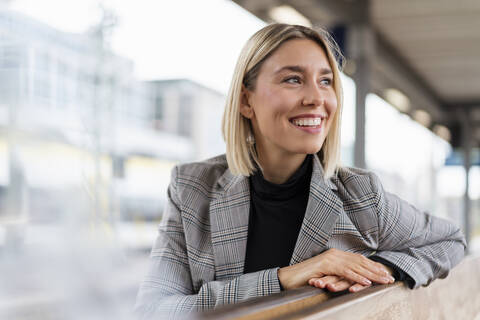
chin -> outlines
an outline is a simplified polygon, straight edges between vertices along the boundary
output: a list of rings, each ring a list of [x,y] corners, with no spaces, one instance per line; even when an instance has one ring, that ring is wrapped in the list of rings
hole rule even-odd
[[[318,145],[314,146],[307,146],[298,150],[296,150],[296,153],[305,154],[314,154],[318,153],[321,149],[322,145],[318,146]]]

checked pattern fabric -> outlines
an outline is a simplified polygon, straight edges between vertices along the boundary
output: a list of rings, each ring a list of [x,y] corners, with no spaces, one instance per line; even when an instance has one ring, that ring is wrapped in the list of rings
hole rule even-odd
[[[248,177],[233,175],[228,169],[225,154],[202,162],[179,165],[172,170],[171,182],[168,191],[168,201],[158,231],[158,235],[151,252],[148,272],[139,289],[135,312],[142,320],[159,316],[182,317],[193,311],[200,311],[222,305],[279,292],[280,286],[276,268],[243,274],[247,243],[250,196]],[[415,281],[414,286],[428,285],[433,279],[446,277],[448,273],[463,257],[466,244],[460,229],[448,221],[420,211],[405,201],[385,191],[378,179],[372,172],[351,168],[340,168],[335,177],[325,181],[321,163],[315,154],[307,209],[290,263],[295,264],[317,255],[330,248],[336,248],[369,256],[374,254],[387,260],[408,274]]]

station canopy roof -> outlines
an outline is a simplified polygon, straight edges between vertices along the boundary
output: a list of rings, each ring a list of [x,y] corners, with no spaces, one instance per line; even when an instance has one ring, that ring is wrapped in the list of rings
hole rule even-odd
[[[321,25],[330,31],[342,28],[348,32],[360,28],[368,27],[374,39],[371,63],[371,91],[383,97],[399,109],[443,137],[449,139],[454,146],[463,146],[462,133],[470,138],[470,144],[474,147],[480,145],[480,1],[475,0],[322,0],[233,0],[238,4],[263,20],[268,22],[279,21],[278,14],[283,9],[283,15],[296,14],[314,26]],[[347,44],[345,49],[347,58],[349,49]],[[349,73],[349,62],[345,73]]]

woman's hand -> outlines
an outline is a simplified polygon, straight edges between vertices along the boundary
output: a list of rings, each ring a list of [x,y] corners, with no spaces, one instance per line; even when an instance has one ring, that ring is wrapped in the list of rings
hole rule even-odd
[[[339,276],[346,280],[365,286],[369,286],[374,282],[383,284],[392,283],[394,280],[384,266],[365,257],[359,254],[347,252],[332,248],[316,256],[297,264],[278,269],[278,274],[279,280],[284,289],[288,290],[306,285],[311,278],[322,278],[326,276]]]
[[[347,289],[351,292],[358,292],[370,286],[363,285],[343,278],[339,276],[325,276],[321,278],[313,278],[308,281],[309,284],[316,287],[324,289],[328,289],[329,291],[336,292],[342,291]],[[380,263],[380,264],[390,276],[393,274],[393,270],[391,268]]]
[[[370,286],[371,285],[363,285],[343,278],[339,276],[327,276],[320,278],[313,278],[308,281],[309,284],[318,288],[327,289],[330,291],[335,292],[342,291],[347,289],[351,292],[355,292],[360,291]]]

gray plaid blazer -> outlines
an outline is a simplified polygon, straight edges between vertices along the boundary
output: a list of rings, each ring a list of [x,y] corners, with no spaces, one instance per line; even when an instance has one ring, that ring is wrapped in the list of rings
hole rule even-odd
[[[158,315],[183,315],[187,312],[212,308],[219,305],[238,302],[249,298],[267,295],[281,291],[276,268],[245,274],[243,272],[246,251],[250,205],[250,193],[248,177],[234,176],[228,169],[225,154],[202,162],[179,165],[173,169],[168,194],[168,202],[159,229],[159,233],[150,255],[149,271],[140,287],[134,312],[143,319]],[[461,230],[449,222],[422,212],[403,200],[384,191],[378,179],[374,174],[360,169],[342,168],[335,177],[327,181],[323,179],[323,170],[319,159],[315,155],[307,208],[290,263],[295,264],[317,255],[330,248],[359,253],[366,256],[375,254],[389,261],[408,274],[415,281],[415,287],[426,285],[435,278],[447,276],[449,270],[463,258],[466,245]]]

